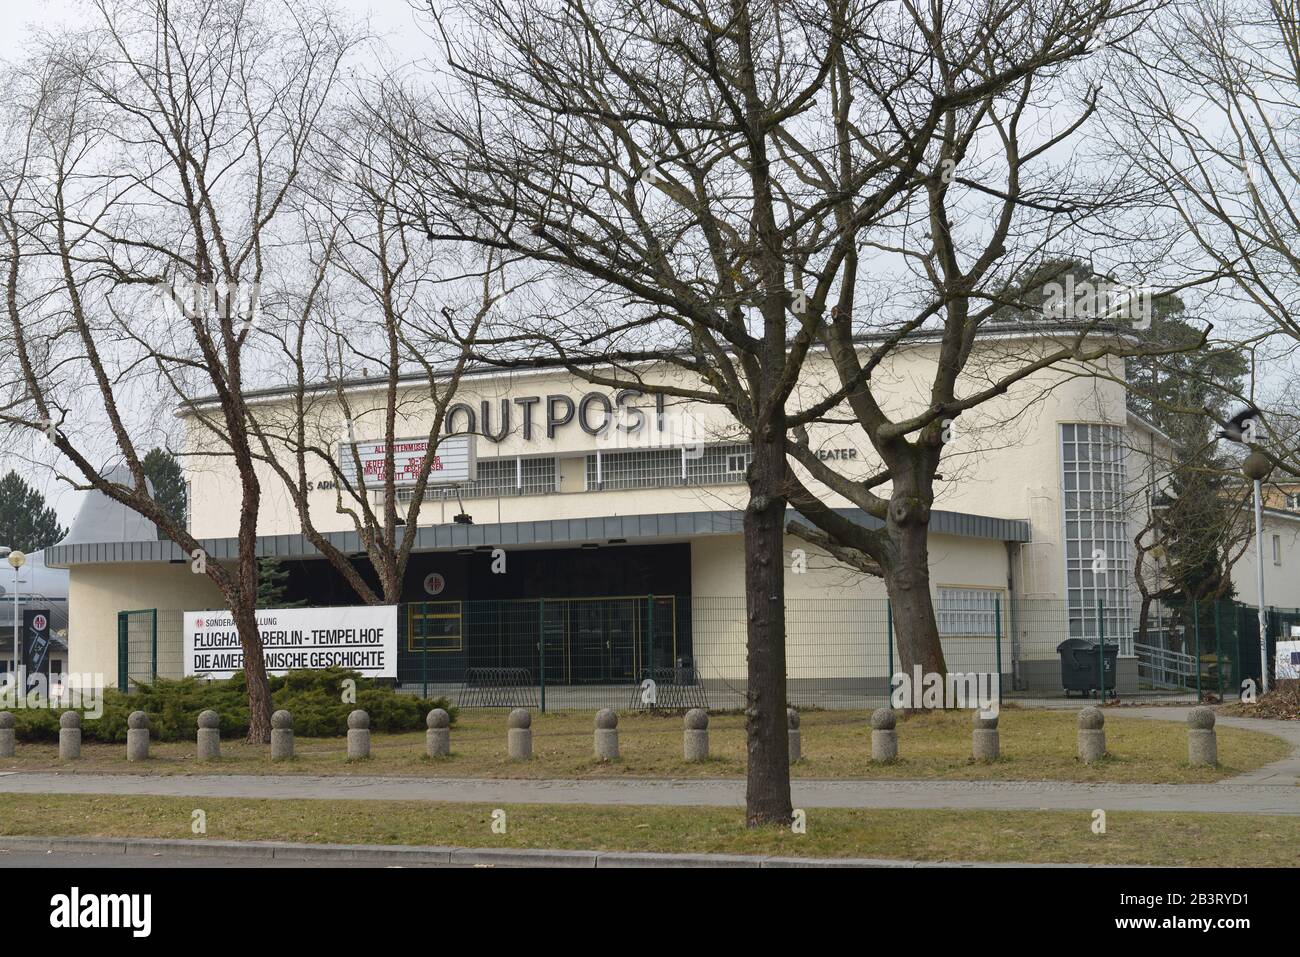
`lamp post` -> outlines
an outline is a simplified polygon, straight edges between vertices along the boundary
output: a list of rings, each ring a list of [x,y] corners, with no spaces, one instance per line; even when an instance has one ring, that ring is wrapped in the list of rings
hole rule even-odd
[[[13,638],[13,673],[16,677],[19,673],[21,651],[20,646],[19,591],[19,571],[26,561],[26,557],[24,553],[16,549],[9,552],[7,560],[14,570]]]
[[[1264,562],[1262,519],[1262,483],[1271,471],[1271,464],[1268,458],[1258,451],[1251,451],[1242,464],[1243,474],[1253,482],[1257,577],[1257,594],[1261,673],[1261,687],[1263,694],[1269,691],[1267,646],[1267,617],[1265,607]]]

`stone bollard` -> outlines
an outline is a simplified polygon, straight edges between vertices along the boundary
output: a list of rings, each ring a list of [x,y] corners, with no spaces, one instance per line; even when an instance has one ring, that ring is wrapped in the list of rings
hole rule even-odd
[[[871,761],[879,763],[889,763],[898,759],[898,741],[896,729],[897,716],[892,709],[882,708],[873,712],[871,719],[872,730],[871,737]]]
[[[150,733],[150,724],[148,716],[144,711],[136,710],[131,713],[128,718],[127,745],[127,761],[140,761],[149,759]]]
[[[709,718],[705,710],[697,708],[687,711],[684,721],[683,752],[686,761],[700,761],[709,758],[709,734],[708,730]]]
[[[1078,730],[1078,759],[1085,763],[1093,763],[1102,759],[1106,752],[1104,724],[1105,719],[1103,713],[1096,707],[1087,707],[1080,711],[1077,718]]]
[[[531,713],[526,709],[518,708],[511,711],[508,717],[508,758],[518,760],[526,760],[532,757]]]
[[[347,757],[349,761],[370,759],[370,717],[366,711],[358,709],[351,712],[347,719]]]
[[[1216,721],[1215,713],[1209,708],[1199,707],[1191,710],[1186,718],[1189,727],[1188,748],[1189,763],[1193,766],[1217,766],[1217,742],[1214,728]]]
[[[594,751],[596,758],[603,760],[615,760],[619,758],[618,718],[616,712],[611,709],[601,709],[595,716]]]
[[[216,711],[209,709],[199,713],[197,721],[198,726],[197,737],[197,759],[204,762],[220,760],[220,743],[219,716]]]
[[[794,708],[787,708],[789,761],[793,764],[801,760],[801,743],[800,716]]]
[[[440,708],[435,708],[429,712],[426,718],[426,753],[430,758],[447,757],[450,753],[450,733],[449,729],[450,719],[449,713],[445,710]]]
[[[985,761],[996,760],[1000,754],[1000,738],[998,728],[998,716],[986,717],[977,709],[973,715],[972,748],[972,758],[977,761]]]
[[[75,760],[81,758],[82,730],[82,716],[79,711],[66,711],[60,715],[59,748],[59,760]]]
[[[278,710],[272,714],[271,749],[271,761],[283,761],[292,760],[294,756],[294,733],[291,713],[286,710]]]
[[[0,715],[0,757],[13,757],[15,753],[15,718],[11,712],[3,711]]]

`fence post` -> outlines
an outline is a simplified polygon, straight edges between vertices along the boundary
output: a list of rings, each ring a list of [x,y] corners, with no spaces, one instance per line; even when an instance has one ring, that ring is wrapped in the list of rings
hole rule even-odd
[[[129,659],[129,618],[126,612],[118,612],[118,690],[124,693],[128,691]]]
[[[421,664],[423,692],[422,696],[424,700],[428,700],[428,682],[427,667],[429,650],[427,644],[427,626],[428,620],[427,603],[422,602],[420,606],[421,634]],[[409,630],[409,614],[408,616],[408,632]],[[462,630],[464,625],[462,621]]]
[[[892,688],[893,666],[893,630],[892,599],[887,598],[887,654],[886,683],[886,696],[888,700]]]
[[[1221,703],[1223,700],[1223,663],[1221,649],[1221,641],[1220,637],[1221,627],[1220,600],[1216,598],[1214,602],[1215,644],[1216,672],[1218,677],[1218,696]]]
[[[656,662],[655,653],[654,614],[654,594],[647,596],[648,604],[648,626],[650,673],[650,678],[654,680]]]
[[[1196,669],[1196,687],[1198,704],[1202,701],[1201,654],[1199,611],[1199,599],[1193,599],[1194,630]]]
[[[540,703],[540,709],[543,715],[546,711],[545,660],[544,653],[544,599],[538,598],[538,641],[539,663]]]
[[[997,671],[998,693],[998,703],[1000,708],[1002,701],[1002,625],[1000,595],[995,595],[995,652]]]
[[[1097,621],[1099,657],[1099,698],[1104,705],[1105,697],[1104,665],[1105,657],[1104,648],[1105,644],[1104,623],[1104,599],[1099,598],[1097,608]]]
[[[151,665],[152,681],[156,683],[158,675],[157,617],[158,613],[156,608],[151,611],[151,656],[152,660]]]

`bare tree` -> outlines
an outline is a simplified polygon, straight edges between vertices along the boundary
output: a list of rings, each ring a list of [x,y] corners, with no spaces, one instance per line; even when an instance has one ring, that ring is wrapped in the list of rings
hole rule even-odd
[[[400,168],[386,144],[363,126],[344,120],[313,162],[312,186],[299,199],[305,232],[304,253],[313,265],[307,285],[286,304],[288,320],[267,329],[292,376],[275,402],[256,407],[248,422],[259,447],[255,455],[283,481],[304,535],[368,604],[399,602],[425,493],[438,479],[434,473],[446,422],[482,322],[509,291],[498,253],[489,252],[475,274],[464,260],[469,250],[432,246],[403,219]],[[373,585],[344,550],[322,533],[312,506],[313,490],[333,486],[334,513],[348,517],[377,580]],[[410,419],[419,418],[425,448],[415,469],[398,474],[395,451],[401,439],[409,439]],[[355,439],[361,432],[384,447],[384,460],[378,474],[366,474]],[[360,376],[368,381],[365,395],[356,396],[347,383]],[[398,490],[410,493],[404,508]]]
[[[6,130],[6,166],[2,195],[7,344],[0,423],[47,436],[71,467],[62,477],[78,488],[93,488],[145,516],[192,557],[228,601],[239,634],[250,698],[250,742],[269,739],[270,699],[255,612],[258,575],[255,547],[261,492],[245,394],[261,375],[249,335],[259,318],[260,289],[280,242],[284,208],[354,38],[326,11],[302,4],[250,5],[232,0],[131,0],[122,4],[97,0],[88,28],[47,42],[18,84]],[[204,390],[217,396],[212,419],[220,423],[239,476],[238,560],[230,565],[207,559],[198,540],[150,495],[138,442],[153,416]],[[111,435],[107,451],[130,474],[127,483],[105,479],[94,450],[99,435]]]
[[[802,530],[840,556],[883,574],[897,606],[903,662],[944,671],[928,593],[926,534],[944,422],[1062,360],[1085,364],[1126,351],[1100,315],[1054,337],[986,387],[957,394],[980,325],[997,314],[1010,277],[1033,262],[1028,241],[1007,254],[1014,238],[1054,217],[1068,225],[1117,197],[1088,200],[1088,190],[1024,182],[1024,168],[1068,138],[1081,121],[1073,119],[1025,146],[1022,126],[1045,107],[1034,95],[1071,61],[1090,52],[1098,28],[1121,15],[1140,19],[1143,4],[999,2],[923,8],[895,3],[640,2],[571,0],[542,8],[509,0],[466,0],[444,14],[430,4],[443,64],[439,93],[389,84],[372,109],[410,159],[413,199],[407,213],[435,238],[466,242],[527,258],[552,285],[513,339],[479,343],[513,350],[484,357],[501,363],[561,364],[595,384],[644,388],[645,363],[663,370],[649,387],[665,396],[723,406],[741,425],[753,445],[745,523],[748,668],[748,818],[750,825],[784,823],[790,812],[785,732],[783,536],[787,503],[796,505],[818,528]],[[942,349],[928,405],[892,419],[871,377],[884,358],[924,335],[934,335]],[[884,463],[867,481],[840,476],[812,456],[800,432],[837,418],[861,427]],[[817,481],[887,522],[882,534],[840,520],[790,464],[787,455]],[[957,235],[948,204],[956,184],[987,203],[983,244]],[[819,349],[829,353],[839,382],[810,406],[794,402],[807,357]],[[923,283],[891,297],[886,272],[890,259],[915,265]]]

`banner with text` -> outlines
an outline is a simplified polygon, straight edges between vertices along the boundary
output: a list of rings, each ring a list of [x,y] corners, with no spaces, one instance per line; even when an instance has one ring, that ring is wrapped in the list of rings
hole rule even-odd
[[[274,609],[256,612],[268,673],[282,674],[290,670],[314,670],[335,667],[355,670],[370,678],[397,678],[397,605]],[[243,655],[234,619],[229,611],[194,611],[185,613],[184,642],[184,674],[210,678],[228,678],[243,670]]]

